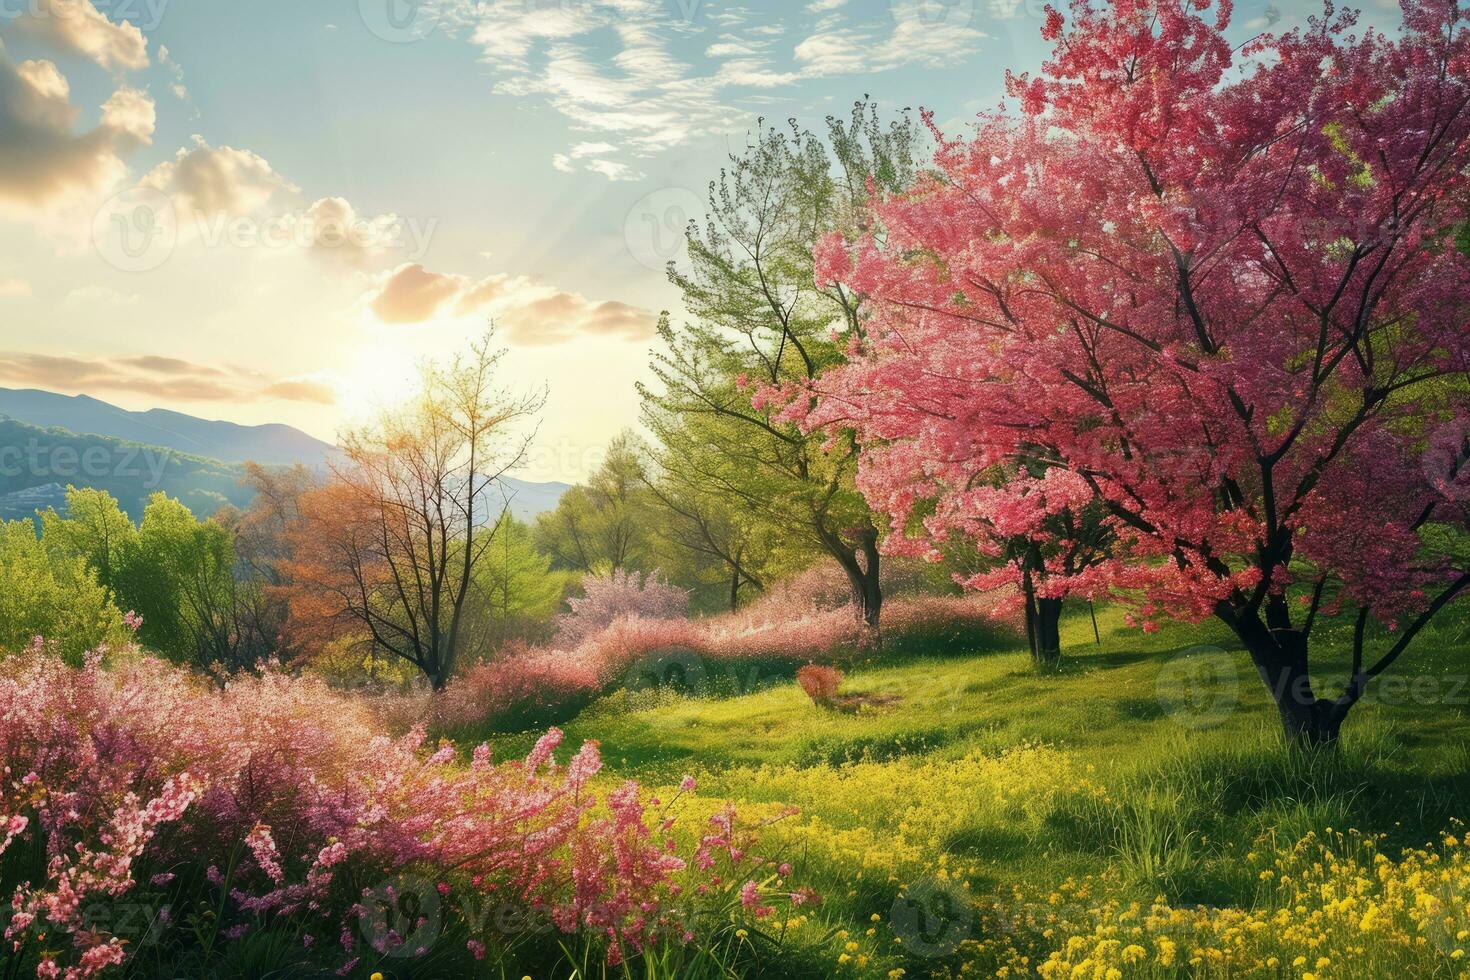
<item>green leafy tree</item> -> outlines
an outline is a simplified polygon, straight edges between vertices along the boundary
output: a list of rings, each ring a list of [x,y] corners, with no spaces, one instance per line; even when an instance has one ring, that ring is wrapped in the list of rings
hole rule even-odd
[[[625,432],[613,440],[602,464],[585,483],[566,490],[554,511],[538,516],[534,540],[539,550],[550,556],[555,568],[587,573],[607,574],[621,570],[650,571],[653,557],[649,519],[649,493],[643,478],[642,448],[634,435]]]
[[[711,452],[698,435],[700,419],[690,419],[684,427],[670,427],[658,458],[653,460],[645,477],[654,510],[652,521],[659,558],[658,564],[670,581],[692,591],[692,604],[699,604],[698,595],[710,595],[733,611],[747,595],[763,591],[776,563],[777,537],[759,511],[740,498],[718,492],[705,479],[700,461]]]
[[[75,661],[85,652],[106,643],[122,643],[129,637],[118,608],[110,601],[108,592],[82,556],[49,547],[37,536],[34,522],[25,520],[0,523],[0,650],[13,653],[27,648],[37,635],[58,646],[64,655]]]
[[[864,334],[864,298],[840,282],[824,288],[815,285],[813,248],[828,233],[862,231],[869,187],[891,191],[909,185],[915,169],[916,128],[906,116],[883,126],[873,105],[857,103],[848,121],[829,117],[826,140],[793,124],[787,132],[761,128],[755,142],[711,183],[705,223],[691,222],[687,234],[688,269],[670,263],[668,274],[692,319],[681,327],[666,315],[658,328],[663,347],[651,366],[659,384],[641,387],[646,424],[661,446],[659,462],[683,483],[725,500],[728,511],[762,523],[787,549],[827,555],[846,572],[857,608],[868,625],[877,627],[882,603],[878,526],[852,482],[860,449],[849,434],[805,434],[787,411],[828,367],[842,363],[847,342]]]
[[[139,541],[137,528],[110,493],[97,488],[68,486],[66,492],[66,517],[49,508],[41,516],[43,536],[48,548],[61,554],[82,557],[95,572],[98,580],[110,594],[115,594],[120,579],[125,575]]]
[[[483,653],[513,639],[533,639],[547,636],[573,576],[569,572],[552,570],[550,557],[535,549],[532,528],[516,519],[506,509],[491,530],[485,558],[475,566],[478,622],[471,632],[481,639]]]

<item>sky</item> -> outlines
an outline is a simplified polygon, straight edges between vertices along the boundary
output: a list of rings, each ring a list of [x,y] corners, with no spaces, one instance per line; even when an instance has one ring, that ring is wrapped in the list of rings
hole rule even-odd
[[[1045,56],[1040,0],[5,0],[0,0],[0,385],[89,394],[134,409],[161,407],[249,424],[284,421],[326,440],[410,389],[415,364],[456,353],[494,321],[509,386],[549,391],[535,450],[520,476],[577,481],[594,469],[609,438],[638,421],[635,381],[645,376],[658,311],[679,309],[663,265],[679,258],[684,220],[701,212],[705,186],[762,117],[814,126],[868,95],[885,111],[927,107],[947,133],[1000,102],[1006,68],[1035,71]],[[1289,28],[1320,8],[1304,0],[1247,0],[1237,5],[1233,35]],[[1399,18],[1385,0],[1367,0],[1366,21],[1391,28]]]

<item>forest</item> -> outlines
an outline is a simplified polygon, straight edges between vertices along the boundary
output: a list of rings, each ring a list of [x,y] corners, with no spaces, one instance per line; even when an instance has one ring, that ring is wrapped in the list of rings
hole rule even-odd
[[[0,961],[5,977],[717,978],[1038,976],[1045,978],[1470,976],[1470,527],[1470,11],[1452,1],[1404,0],[1402,28],[1381,34],[1330,8],[1303,28],[1231,43],[1229,0],[1078,2],[1040,27],[1052,54],[1039,71],[1006,75],[1008,102],[961,133],[867,97],[821,122],[759,120],[717,173],[666,274],[682,305],[659,318],[635,426],[615,437],[589,475],[537,516],[517,516],[508,484],[535,450],[548,391],[526,379],[500,325],[419,365],[413,390],[345,430],[326,462],[229,464],[173,453],[150,484],[63,479],[45,505],[0,524],[0,889],[9,896]],[[77,455],[132,445],[47,429]],[[0,419],[7,446],[42,430]]]

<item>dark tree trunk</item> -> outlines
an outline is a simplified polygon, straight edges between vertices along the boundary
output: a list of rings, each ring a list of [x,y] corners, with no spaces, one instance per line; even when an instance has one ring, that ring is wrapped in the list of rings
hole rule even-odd
[[[1064,600],[1057,598],[1040,598],[1036,600],[1037,612],[1036,645],[1033,649],[1033,657],[1038,664],[1049,667],[1055,667],[1061,660],[1059,622]]]
[[[819,533],[829,553],[840,565],[848,578],[853,598],[853,606],[859,618],[868,630],[876,635],[879,626],[883,595],[881,585],[881,557],[878,547],[877,530],[869,526],[860,531],[856,549],[837,535],[819,528]]]
[[[1356,698],[1346,697],[1335,699],[1317,697],[1311,683],[1307,637],[1300,630],[1286,627],[1271,630],[1255,615],[1238,615],[1230,612],[1220,614],[1242,641],[1258,674],[1276,705],[1285,737],[1289,743],[1309,748],[1334,746],[1338,741],[1342,723]]]
[[[879,577],[879,560],[875,554],[871,560],[871,564],[866,567],[856,561],[844,562],[843,567],[848,577],[853,597],[854,608],[867,629],[876,630],[879,626],[883,597]]]
[[[729,594],[729,608],[732,613],[738,609],[738,603],[739,591],[741,583],[741,575],[738,570],[732,573]]]
[[[1025,628],[1028,646],[1036,666],[1050,668],[1057,666],[1061,656],[1059,630],[1059,622],[1064,600],[1057,598],[1040,598],[1031,593],[1025,596]]]
[[[1027,570],[1022,576],[1021,587],[1024,604],[1024,619],[1027,642],[1034,664],[1039,667],[1054,668],[1060,661],[1061,653],[1060,649],[1059,622],[1064,600],[1057,598],[1045,598],[1036,596],[1035,582]]]

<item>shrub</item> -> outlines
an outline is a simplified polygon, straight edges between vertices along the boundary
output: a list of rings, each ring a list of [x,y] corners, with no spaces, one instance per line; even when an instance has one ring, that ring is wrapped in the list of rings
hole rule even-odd
[[[437,879],[441,894],[464,892],[543,913],[560,933],[580,932],[615,962],[651,943],[689,939],[690,905],[725,881],[738,888],[754,852],[730,812],[722,812],[711,831],[680,848],[667,805],[652,800],[632,781],[599,792],[594,781],[602,765],[595,743],[587,743],[564,765],[554,759],[562,733],[547,731],[525,759],[495,763],[483,744],[465,764],[451,745],[427,746],[422,729],[392,738],[377,727],[366,703],[334,693],[323,682],[270,672],[214,689],[181,670],[133,654],[107,670],[93,653],[79,669],[37,647],[0,665],[0,761],[10,775],[0,793],[0,884],[14,912],[5,933],[14,961],[43,976],[87,977],[123,960],[142,938],[103,913],[113,903],[212,911],[166,935],[177,956],[210,957],[223,944],[253,931],[285,931],[302,958],[347,972],[396,950],[407,938],[385,927],[363,937],[365,884],[400,874]]]
[[[832,667],[813,664],[808,664],[797,670],[797,682],[814,703],[821,704],[828,702],[836,695],[843,676],[841,672]]]
[[[807,577],[799,577],[792,589],[778,588],[739,611],[703,619],[619,617],[573,646],[554,649],[514,646],[497,660],[478,665],[456,678],[443,693],[392,699],[384,708],[405,727],[422,720],[444,731],[484,726],[501,732],[537,727],[571,718],[596,696],[621,685],[640,686],[652,673],[661,684],[670,670],[682,667],[686,686],[714,686],[724,676],[752,669],[764,676],[792,677],[804,663],[844,661],[867,649],[872,636],[848,604],[823,609],[825,590],[802,587]],[[895,599],[884,605],[886,627],[899,637],[911,635],[935,647],[974,647],[977,630],[994,627],[995,596],[974,593],[955,597],[920,596]]]
[[[582,582],[584,595],[567,599],[571,611],[558,617],[556,636],[552,645],[565,649],[577,646],[620,619],[673,619],[688,616],[688,593],[661,580],[655,572],[645,576],[635,571],[617,570],[608,575],[587,575]]]

